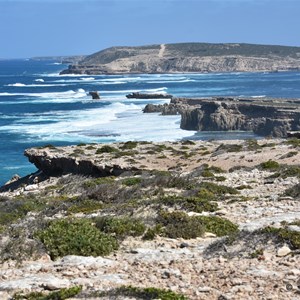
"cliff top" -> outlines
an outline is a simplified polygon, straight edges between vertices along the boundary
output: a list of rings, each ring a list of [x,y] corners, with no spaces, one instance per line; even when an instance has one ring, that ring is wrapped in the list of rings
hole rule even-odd
[[[130,58],[135,56],[144,55],[158,55],[161,57],[168,57],[172,58],[179,57],[190,57],[223,56],[228,56],[232,55],[262,57],[285,57],[300,58],[300,47],[296,47],[275,45],[264,45],[240,43],[220,43],[216,44],[212,43],[176,43],[172,44],[167,44],[159,45],[133,46],[129,47],[123,46],[113,47],[102,50],[86,57],[79,64],[91,65],[106,64],[118,59]]]

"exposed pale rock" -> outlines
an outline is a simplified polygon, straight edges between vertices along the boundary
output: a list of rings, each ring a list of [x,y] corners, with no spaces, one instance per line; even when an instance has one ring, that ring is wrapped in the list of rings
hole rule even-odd
[[[291,253],[291,250],[288,246],[284,245],[284,246],[278,249],[277,254],[278,257],[283,257]]]
[[[40,274],[42,275],[31,276],[25,277],[27,278],[22,278],[10,280],[5,280],[7,281],[0,282],[0,291],[11,291],[9,290],[18,291],[30,291],[39,287],[44,288],[49,290],[53,290],[57,289],[66,288],[70,286],[70,281],[66,279],[59,278],[51,274],[46,274],[44,275]]]
[[[77,267],[82,266],[87,267],[100,268],[105,266],[114,265],[115,263],[113,260],[101,257],[91,257],[93,256],[86,257],[82,256],[68,255],[59,260],[55,262],[54,266],[57,267],[75,266]]]

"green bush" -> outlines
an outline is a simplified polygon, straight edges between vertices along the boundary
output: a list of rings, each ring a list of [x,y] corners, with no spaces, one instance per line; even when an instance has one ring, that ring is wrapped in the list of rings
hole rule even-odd
[[[228,152],[240,152],[243,148],[243,146],[238,144],[222,144],[215,150],[217,151],[222,150]]]
[[[124,143],[123,146],[119,147],[124,150],[128,150],[136,148],[138,144],[138,142],[134,141],[128,141]]]
[[[140,236],[145,232],[146,228],[144,224],[140,221],[136,219],[127,217],[117,217],[119,218],[106,216],[104,217],[98,217],[94,219],[95,223],[95,226],[100,230],[106,233],[115,235],[118,238],[124,238],[127,236]]]
[[[280,166],[278,162],[271,160],[264,162],[260,164],[260,167],[264,170],[275,170],[280,168]]]
[[[230,221],[229,220],[214,216],[194,216],[190,217],[186,214],[182,212],[177,211],[169,213],[169,212],[162,211],[160,212],[157,220],[159,224],[163,225],[162,234],[172,238],[182,238],[189,239],[198,237],[202,236],[206,232],[210,232],[215,234],[219,236],[231,235],[238,232],[238,226]]]
[[[45,294],[40,292],[34,292],[27,294],[15,294],[13,297],[14,300],[60,300],[64,300],[69,298],[75,296],[81,292],[82,288],[83,287],[77,286],[74,287],[62,289],[58,291],[50,292],[49,294]]]
[[[203,176],[201,177],[210,178],[214,177],[214,173],[207,169],[203,170],[201,174]]]
[[[292,139],[288,139],[285,143],[289,145],[291,145],[295,148],[300,146],[300,139],[294,138],[290,138]]]
[[[127,186],[131,186],[140,184],[142,180],[140,177],[129,177],[131,178],[127,178],[123,180],[122,179],[122,184],[126,185]]]
[[[220,237],[221,236],[230,235],[236,233],[238,230],[238,226],[230,221],[226,219],[215,216],[198,216],[200,217],[196,217],[202,224],[205,228],[205,231],[214,233],[215,234]]]
[[[286,228],[276,228],[268,226],[268,227],[262,229],[261,232],[264,233],[268,233],[276,236],[281,240],[289,244],[295,249],[300,249],[300,232],[296,231],[292,231],[285,227]]]
[[[258,150],[262,148],[258,143],[257,140],[253,139],[248,139],[246,142],[246,146],[249,151],[254,151]]]
[[[218,182],[226,181],[227,178],[224,176],[216,176],[215,175],[214,180]]]
[[[112,153],[119,152],[119,150],[113,147],[108,145],[105,145],[100,148],[96,150],[96,154],[108,153]]]
[[[166,196],[160,199],[159,198],[159,203],[161,203],[168,206],[173,206],[177,205],[178,206],[182,209],[199,213],[206,211],[212,212],[217,210],[218,206],[216,202],[211,202],[211,200],[214,200],[213,194],[212,197],[208,191],[206,195],[204,191],[198,196],[203,196],[201,197],[192,197],[170,196]]]
[[[97,296],[102,297],[109,297],[109,299],[116,299],[116,298],[121,296],[125,298],[129,297],[131,299],[152,300],[156,299],[165,300],[188,300],[188,298],[181,294],[176,293],[171,291],[172,290],[166,290],[152,287],[148,288],[144,288],[128,286],[124,286],[108,291],[99,293]]]
[[[162,211],[158,217],[158,221],[163,227],[162,234],[170,238],[179,238],[190,239],[199,237],[203,235],[205,231],[202,223],[198,221],[197,217],[190,217],[186,214],[182,212],[178,212],[178,211],[170,213]]]
[[[148,228],[143,237],[143,240],[152,240],[158,235],[162,234],[162,226],[159,224],[155,225],[154,227]]]
[[[197,144],[193,141],[189,140],[184,140],[183,142],[182,140],[182,145],[194,145]]]
[[[225,195],[226,194],[239,194],[239,192],[237,189],[230,187],[209,182],[202,182],[200,185],[200,192],[202,188],[208,191],[217,196]]]
[[[24,199],[20,200],[10,200],[5,202],[1,202],[0,205],[0,226],[12,224],[13,223],[19,219],[25,217],[29,212],[38,211],[42,210],[45,206],[46,204],[42,201],[41,201],[34,199]]]
[[[103,208],[103,204],[98,201],[94,200],[91,200],[87,199],[87,200],[78,201],[68,208],[68,213],[91,213],[91,212],[99,210]]]
[[[287,189],[284,194],[287,196],[294,197],[292,198],[296,198],[300,197],[300,184],[297,184],[293,186],[292,187]]]
[[[65,219],[61,220],[56,220],[50,223],[49,227],[44,230],[37,232],[35,236],[40,239],[48,251],[52,259],[55,259],[67,255],[99,256],[107,255],[118,248],[118,244],[114,237],[101,232],[87,220],[76,220]]]

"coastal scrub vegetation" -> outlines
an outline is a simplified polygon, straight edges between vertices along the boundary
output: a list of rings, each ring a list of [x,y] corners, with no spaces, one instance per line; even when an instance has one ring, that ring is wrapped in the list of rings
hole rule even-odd
[[[27,294],[19,293],[15,294],[13,297],[14,300],[63,300],[68,299],[77,295],[82,291],[82,287],[80,286],[73,286],[75,287],[68,288],[64,288],[57,291],[55,291],[45,294],[47,293],[37,292],[32,292]]]
[[[280,239],[280,241],[288,243],[293,249],[300,249],[300,232],[288,229],[287,225],[293,225],[291,224],[286,224],[285,226],[281,228],[277,228],[269,226],[262,229],[261,230],[262,233],[266,233],[275,236]]]
[[[64,219],[52,221],[46,229],[38,231],[35,235],[46,247],[52,259],[55,259],[67,255],[100,256],[107,255],[118,248],[118,243],[115,238],[110,235],[101,232],[86,219],[77,220]]]
[[[149,287],[145,288],[130,286],[121,286],[121,287],[113,289],[108,291],[95,293],[94,296],[101,297],[99,298],[106,297],[104,298],[109,297],[110,299],[114,299],[118,297],[128,297],[137,299],[148,300],[156,299],[167,300],[188,300],[188,298],[181,294],[173,292],[174,291],[169,290],[161,289],[153,287]]]

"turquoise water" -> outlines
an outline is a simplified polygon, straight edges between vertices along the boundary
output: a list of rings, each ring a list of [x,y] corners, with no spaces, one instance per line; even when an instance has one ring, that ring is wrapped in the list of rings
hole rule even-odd
[[[142,108],[148,103],[165,103],[169,100],[142,100],[128,99],[124,96],[132,91],[168,93],[178,96],[248,96],[260,97],[265,96],[294,98],[300,96],[300,72],[264,73],[239,73],[155,75],[93,76],[59,76],[59,71],[67,67],[50,61],[42,62],[27,60],[9,60],[0,62],[0,136],[1,140],[0,149],[0,186],[16,173],[22,176],[35,171],[34,166],[29,163],[23,155],[24,149],[34,146],[39,146],[47,144],[60,145],[75,144],[85,142],[111,142],[133,140],[150,140],[154,141],[175,140],[186,138],[201,139],[236,138],[251,137],[251,134],[223,133],[197,133],[179,129],[180,116],[160,116],[156,114],[142,114]],[[101,100],[96,101],[87,96],[87,91],[98,90],[101,95]]]

